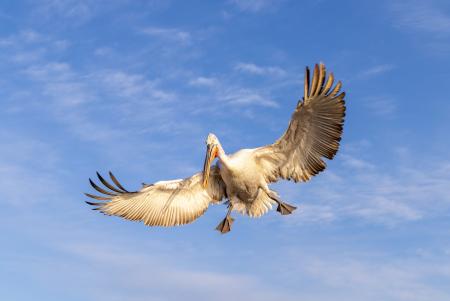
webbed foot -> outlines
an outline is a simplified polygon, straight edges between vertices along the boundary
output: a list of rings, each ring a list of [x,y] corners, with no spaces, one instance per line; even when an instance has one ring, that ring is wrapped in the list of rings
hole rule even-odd
[[[274,192],[270,191],[268,194],[268,196],[278,204],[277,211],[281,213],[283,215],[287,215],[292,213],[298,207],[293,206],[282,201],[278,195]]]
[[[283,202],[278,202],[278,204],[277,211],[281,213],[283,215],[288,215],[292,213],[298,207],[293,206]]]
[[[234,221],[234,218],[233,218],[228,215],[223,219],[223,221],[216,227],[216,231],[217,230],[223,234],[227,233],[231,230],[231,226]]]

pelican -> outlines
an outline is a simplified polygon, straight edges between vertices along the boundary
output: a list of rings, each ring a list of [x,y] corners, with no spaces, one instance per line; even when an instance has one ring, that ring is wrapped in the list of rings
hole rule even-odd
[[[124,188],[113,174],[109,172],[112,184],[97,172],[98,177],[104,188],[99,186],[89,179],[91,186],[104,195],[100,196],[85,193],[89,197],[102,202],[86,202],[107,215],[118,216],[128,220],[141,221],[148,226],[173,226],[189,224],[205,213],[210,204],[224,203],[228,208],[226,215],[216,228],[221,233],[230,232],[234,219],[230,216],[233,211],[252,217],[260,217],[269,211],[273,205],[277,205],[277,211],[284,216],[290,214],[297,208],[283,201],[277,192],[269,188],[269,184],[281,179],[306,182],[326,168],[325,158],[331,160],[337,152],[341,138],[345,113],[345,92],[339,93],[342,85],[340,80],[335,86],[333,72],[326,76],[326,67],[322,64],[316,65],[310,82],[310,72],[307,66],[304,81],[304,97],[297,105],[285,133],[273,144],[251,149],[242,149],[233,154],[226,154],[218,138],[213,134],[209,134],[206,140],[206,156],[202,171],[188,178],[144,184],[139,191],[129,191]],[[217,164],[212,165],[215,158],[219,158]]]

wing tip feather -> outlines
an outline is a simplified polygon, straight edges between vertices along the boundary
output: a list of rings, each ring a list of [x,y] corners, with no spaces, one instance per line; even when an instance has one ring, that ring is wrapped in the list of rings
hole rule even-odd
[[[292,160],[282,159],[284,167],[273,162],[268,158],[270,171],[265,177],[268,181],[273,182],[279,178],[296,181],[307,181],[313,176],[326,169],[326,159],[332,160],[339,149],[343,131],[343,124],[345,120],[346,113],[345,99],[346,93],[342,92],[338,94],[343,85],[340,80],[335,83],[335,77],[333,72],[328,73],[324,64],[321,62],[314,65],[314,74],[310,74],[310,70],[308,66],[305,67],[304,85],[304,93],[303,102],[299,102],[287,130],[272,146],[279,148],[283,148],[296,140],[290,135],[297,135],[297,133],[304,133],[304,131],[296,130],[298,126],[305,125],[308,121],[313,123],[318,122],[314,125],[319,128],[319,136],[315,137],[311,141],[313,150],[311,154],[305,154],[309,157],[310,162],[292,162]],[[305,114],[315,114],[316,118],[309,116],[310,119],[298,121]],[[293,163],[295,166],[288,166]],[[300,169],[297,173],[296,168]],[[305,110],[301,110],[304,106]]]

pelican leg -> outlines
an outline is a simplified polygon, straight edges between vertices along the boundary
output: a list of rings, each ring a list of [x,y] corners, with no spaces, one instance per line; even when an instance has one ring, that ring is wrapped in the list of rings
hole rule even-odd
[[[298,207],[293,206],[282,201],[276,193],[270,192],[268,194],[271,199],[278,203],[277,211],[281,213],[283,215],[287,215],[292,213]]]
[[[231,226],[235,219],[230,216],[232,210],[232,206],[230,203],[226,217],[222,220],[216,228],[216,230],[217,230],[223,234],[224,234],[230,231],[231,230]]]

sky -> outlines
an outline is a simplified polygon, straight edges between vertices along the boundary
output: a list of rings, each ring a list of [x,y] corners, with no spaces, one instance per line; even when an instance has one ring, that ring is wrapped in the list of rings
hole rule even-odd
[[[450,300],[450,100],[446,91],[450,76],[450,2],[443,0],[315,1],[234,0],[216,1],[124,0],[25,0],[0,3],[0,232],[0,299],[10,301],[33,300],[133,300],[285,300],[324,301],[365,300]],[[127,189],[138,189],[141,183],[187,177],[202,169],[207,133],[216,133],[227,153],[272,143],[283,133],[298,100],[302,98],[304,68],[322,61],[343,84],[348,106],[341,147],[335,159],[329,162],[326,170],[307,183],[280,182],[272,186],[285,201],[299,207],[291,216],[281,216],[274,210],[257,220],[234,213],[233,231],[223,236],[214,229],[227,212],[224,205],[211,206],[194,224],[173,228],[155,228],[99,214],[86,206],[84,192],[92,192],[87,179],[111,170]]]

